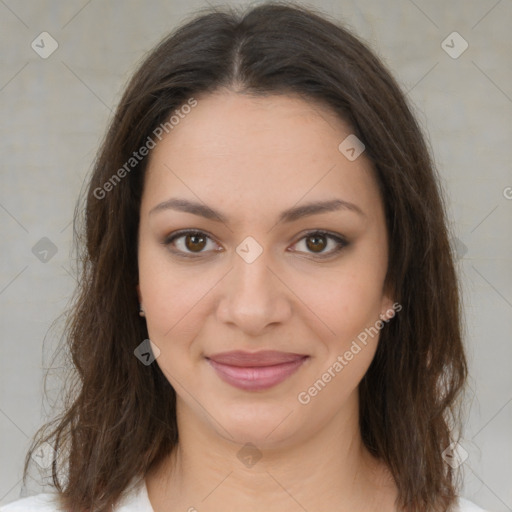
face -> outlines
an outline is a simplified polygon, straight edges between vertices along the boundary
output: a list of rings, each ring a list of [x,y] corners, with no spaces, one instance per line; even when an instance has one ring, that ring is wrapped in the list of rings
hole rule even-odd
[[[351,161],[337,148],[352,130],[328,109],[292,96],[255,97],[222,91],[203,97],[152,150],[145,179],[139,229],[139,298],[144,309],[150,340],[161,351],[156,361],[176,391],[179,422],[192,422],[206,431],[240,443],[252,442],[261,447],[303,441],[334,421],[356,415],[357,409],[357,387],[375,354],[382,314],[392,316],[392,301],[383,288],[388,261],[387,236],[382,202],[369,163],[364,154]]]

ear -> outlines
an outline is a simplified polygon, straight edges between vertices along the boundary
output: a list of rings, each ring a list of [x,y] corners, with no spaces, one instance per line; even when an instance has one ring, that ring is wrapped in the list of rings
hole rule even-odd
[[[392,305],[392,301],[390,300],[388,296],[383,296],[381,302],[380,312],[379,316],[382,318],[387,318],[389,314],[389,311]]]
[[[396,313],[402,309],[402,306],[393,299],[393,295],[390,293],[384,293],[382,297],[381,304],[381,310],[380,315],[382,319],[388,320],[394,317]]]
[[[142,303],[142,299],[140,289],[140,284],[137,284],[136,288],[137,294],[138,299],[139,303]]]

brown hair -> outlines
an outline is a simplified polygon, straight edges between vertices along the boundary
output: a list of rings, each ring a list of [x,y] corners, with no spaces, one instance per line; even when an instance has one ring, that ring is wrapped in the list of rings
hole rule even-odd
[[[201,13],[165,39],[148,56],[133,77],[120,102],[95,163],[86,198],[84,239],[80,283],[67,328],[67,345],[72,362],[74,376],[63,414],[39,430],[25,461],[24,480],[32,453],[46,440],[54,447],[58,455],[52,467],[52,480],[67,511],[108,510],[134,477],[141,476],[170,453],[178,441],[174,391],[157,364],[145,366],[134,355],[134,349],[148,336],[144,320],[137,315],[137,232],[144,174],[148,159],[144,157],[100,196],[98,192],[149,138],[155,129],[191,97],[215,91],[221,87],[255,95],[294,94],[323,103],[345,120],[366,146],[366,156],[372,161],[384,204],[390,243],[387,283],[404,310],[382,330],[376,354],[360,386],[360,426],[365,447],[389,466],[399,491],[398,506],[409,511],[446,511],[456,498],[456,474],[441,456],[460,429],[460,397],[467,371],[461,336],[461,304],[441,189],[422,134],[399,87],[375,55],[346,29],[307,8],[280,3],[262,4],[243,14],[228,8]],[[65,466],[65,481],[63,486],[58,475]]]

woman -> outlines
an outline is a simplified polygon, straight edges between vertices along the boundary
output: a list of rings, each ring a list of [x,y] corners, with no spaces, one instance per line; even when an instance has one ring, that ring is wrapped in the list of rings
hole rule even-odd
[[[481,510],[458,496],[456,443],[460,428],[458,409],[467,371],[460,329],[460,301],[441,192],[422,134],[397,84],[370,50],[343,28],[304,8],[265,3],[241,15],[228,10],[199,15],[162,42],[146,59],[125,91],[98,157],[90,183],[85,210],[85,253],[80,287],[69,328],[69,348],[79,377],[68,408],[49,429],[42,428],[25,461],[25,477],[34,451],[46,449],[53,461],[52,478],[58,493],[38,495],[7,506],[1,510],[141,510],[158,512],[191,511],[414,511]]]

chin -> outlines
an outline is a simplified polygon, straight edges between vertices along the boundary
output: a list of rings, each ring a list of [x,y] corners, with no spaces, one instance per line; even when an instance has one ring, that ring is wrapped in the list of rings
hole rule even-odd
[[[299,426],[297,422],[297,410],[290,405],[281,397],[258,401],[253,398],[242,400],[236,400],[230,399],[228,403],[219,404],[214,412],[210,409],[218,423],[212,421],[212,425],[218,433],[227,440],[242,445],[250,442],[261,449],[277,447],[294,437]]]

